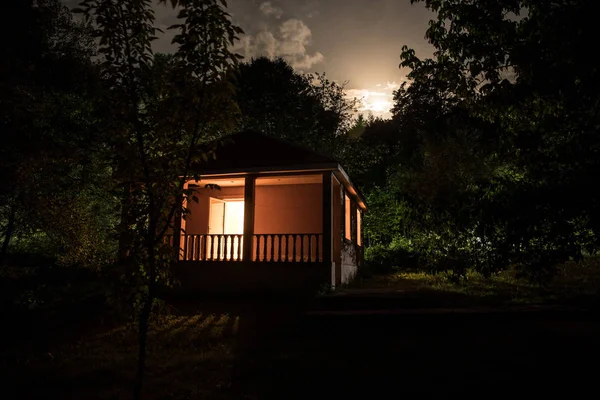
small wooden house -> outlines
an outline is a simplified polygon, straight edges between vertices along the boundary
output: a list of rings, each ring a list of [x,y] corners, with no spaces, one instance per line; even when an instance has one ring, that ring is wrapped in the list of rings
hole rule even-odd
[[[175,271],[184,289],[206,292],[275,291],[301,290],[347,283],[353,279],[363,259],[362,218],[366,208],[365,201],[344,170],[335,160],[299,146],[260,134],[246,131],[232,136],[217,150],[215,159],[201,165],[199,181],[188,181],[188,187],[193,188],[197,202],[188,202],[189,214],[175,223],[175,232],[170,238],[172,245],[179,249],[179,259]]]

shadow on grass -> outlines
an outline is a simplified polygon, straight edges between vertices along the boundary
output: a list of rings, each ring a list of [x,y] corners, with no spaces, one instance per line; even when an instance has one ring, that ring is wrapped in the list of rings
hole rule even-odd
[[[260,380],[259,367],[266,355],[262,349],[276,337],[280,337],[283,327],[296,323],[298,316],[306,305],[306,298],[268,298],[207,299],[169,299],[170,314],[157,316],[152,322],[148,336],[148,357],[144,391],[146,399],[223,399],[244,398]],[[95,319],[90,316],[84,327],[72,318],[52,332],[41,330],[50,326],[49,322],[29,320],[30,325],[40,328],[33,334],[20,338],[18,346],[10,346],[11,340],[17,345],[17,334],[5,338],[2,352],[9,357],[3,357],[0,372],[12,391],[7,398],[30,399],[44,398],[103,399],[131,398],[137,353],[137,331],[132,323],[119,323],[100,312]],[[55,336],[62,334],[66,334],[63,340]]]
[[[571,396],[595,382],[594,372],[583,360],[595,360],[599,353],[600,322],[588,315],[560,314],[489,314],[335,315],[323,316],[307,315],[306,310],[327,306],[322,301],[293,297],[249,297],[220,299],[169,299],[170,314],[156,317],[149,332],[148,366],[145,388],[145,399],[297,399],[331,397],[385,398],[392,394],[446,395],[455,393],[477,395],[493,387],[494,393],[556,393],[564,388]],[[59,329],[67,335],[64,341],[53,341],[46,348],[14,353],[14,360],[2,366],[2,375],[14,390],[7,398],[115,399],[130,398],[135,370],[137,336],[133,325],[105,322],[74,335],[68,331],[79,329],[76,324],[64,324]],[[406,276],[396,274],[355,285],[323,299],[344,299],[339,304],[343,310],[364,309],[402,305],[407,308],[513,304],[516,292],[523,298],[535,298],[519,283],[500,279],[492,285],[471,276],[470,287],[453,287],[444,279],[416,275]],[[37,329],[36,334],[42,337],[48,333]]]
[[[96,332],[85,336],[76,341],[69,341],[43,352],[33,352],[17,355],[9,371],[2,372],[13,376],[12,382],[15,389],[15,397],[24,399],[45,398],[118,399],[131,397],[137,354],[137,333],[134,324],[123,324],[110,329],[98,326]],[[239,317],[228,314],[197,313],[192,315],[170,315],[157,317],[152,323],[148,336],[148,367],[146,375],[145,398],[216,398],[219,393],[229,388],[239,326]]]

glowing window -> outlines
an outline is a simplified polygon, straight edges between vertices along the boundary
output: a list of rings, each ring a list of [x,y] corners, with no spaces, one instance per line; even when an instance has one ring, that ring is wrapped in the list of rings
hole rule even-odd
[[[351,206],[350,208],[351,203],[350,200],[346,194],[345,196],[345,238],[351,240]]]
[[[357,243],[360,247],[362,245],[361,242],[361,216],[360,211],[361,210],[357,209]]]

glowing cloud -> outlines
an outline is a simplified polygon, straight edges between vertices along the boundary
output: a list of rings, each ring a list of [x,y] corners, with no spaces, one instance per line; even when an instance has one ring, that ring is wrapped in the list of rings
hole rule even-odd
[[[247,58],[262,56],[273,57],[281,57],[287,60],[293,68],[306,70],[310,68],[314,65],[323,61],[325,57],[319,52],[309,53],[308,47],[312,39],[312,32],[304,22],[298,19],[289,19],[280,24],[277,30],[273,32],[269,30],[263,30],[253,35],[244,35],[233,49]]]

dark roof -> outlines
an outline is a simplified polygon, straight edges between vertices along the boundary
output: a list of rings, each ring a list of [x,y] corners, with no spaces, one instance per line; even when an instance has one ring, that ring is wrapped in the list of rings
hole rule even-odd
[[[228,172],[239,172],[251,170],[282,170],[330,168],[335,168],[338,164],[336,160],[332,158],[298,145],[287,142],[253,131],[244,131],[219,140],[208,145],[209,148],[215,148],[215,158],[194,166],[197,171],[203,173]]]

